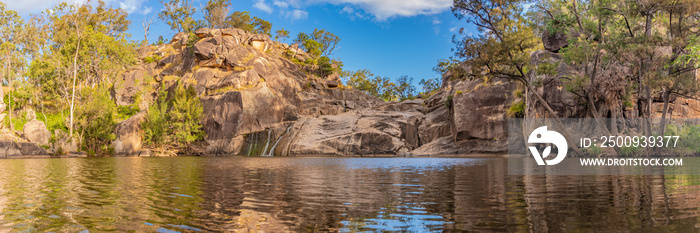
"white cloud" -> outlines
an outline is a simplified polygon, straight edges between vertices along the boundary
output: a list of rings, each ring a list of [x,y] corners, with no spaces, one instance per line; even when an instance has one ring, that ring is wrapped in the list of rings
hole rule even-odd
[[[270,12],[271,14],[273,10],[271,6],[268,5],[265,1],[266,0],[257,0],[255,4],[252,6],[255,8],[263,11],[269,14]]]
[[[289,4],[285,2],[281,1],[274,1],[273,4],[278,7],[284,9],[288,8],[289,6]]]
[[[308,12],[302,10],[296,9],[295,9],[288,13],[288,16],[295,20],[304,19],[308,17]]]
[[[79,0],[70,1],[62,0],[10,0],[8,1],[4,0],[1,1],[7,5],[7,9],[16,11],[20,14],[32,13],[36,13],[41,12],[54,6],[62,2],[67,2],[71,3],[76,2],[83,2]]]
[[[394,17],[407,17],[419,15],[429,15],[439,13],[450,8],[453,4],[453,0],[324,0],[332,3],[349,4],[356,5],[363,9],[366,12],[374,15],[376,19],[382,21]]]
[[[432,22],[433,25],[439,25],[442,21],[440,19],[436,18],[434,18]]]
[[[119,7],[119,8],[123,9],[128,13],[130,14],[135,13],[139,13],[144,15],[149,13],[153,10],[152,9],[151,7],[143,6],[144,0],[123,0],[119,1],[115,1],[113,2],[118,3]]]
[[[353,14],[355,10],[353,8],[346,6],[341,10],[342,13]]]
[[[11,1],[0,0],[6,4],[8,9],[14,10],[21,14],[34,13],[38,13],[48,9],[52,8],[62,2],[67,2],[70,4],[75,3],[79,3],[81,4],[86,2],[86,0],[9,0]],[[146,0],[105,0],[106,3],[111,6],[121,8],[130,14],[137,13],[146,15],[151,12],[152,8],[144,5]],[[97,1],[92,1],[92,4],[97,4]]]
[[[328,3],[340,5],[350,5],[356,12],[358,8],[363,10],[365,13],[373,15],[377,20],[382,21],[395,17],[409,17],[419,15],[430,15],[439,13],[449,9],[453,4],[453,0],[311,0],[306,4],[315,4]],[[298,3],[300,0],[285,0],[293,6],[292,2]]]

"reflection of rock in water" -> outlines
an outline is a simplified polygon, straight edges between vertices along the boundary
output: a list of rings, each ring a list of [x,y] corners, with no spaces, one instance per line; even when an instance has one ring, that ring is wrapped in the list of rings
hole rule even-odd
[[[413,159],[303,158],[179,157],[175,158],[115,158],[32,160],[7,160],[0,164],[0,205],[2,209],[0,231],[57,231],[78,232],[86,229],[91,231],[152,232],[162,228],[168,230],[214,232],[275,232],[400,231],[554,232],[588,231],[616,232],[697,232],[700,213],[700,181],[693,176],[516,176],[507,174],[507,161],[503,159],[441,159],[425,158]]]
[[[290,232],[289,227],[285,225],[278,219],[274,217],[267,213],[258,212],[244,209],[240,213],[239,215],[233,218],[232,223],[224,227],[234,229],[237,229],[232,232]]]

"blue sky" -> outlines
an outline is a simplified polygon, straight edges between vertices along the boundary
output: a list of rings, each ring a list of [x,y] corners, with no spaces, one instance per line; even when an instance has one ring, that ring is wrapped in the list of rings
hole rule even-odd
[[[403,75],[413,76],[416,86],[420,79],[441,77],[431,69],[439,58],[446,58],[452,55],[451,48],[455,47],[451,41],[452,35],[456,34],[460,27],[474,28],[462,21],[458,21],[449,10],[453,0],[231,0],[233,11],[249,11],[252,15],[268,20],[273,24],[273,32],[280,27],[291,31],[288,43],[300,32],[312,32],[314,28],[325,29],[339,36],[341,40],[332,57],[338,57],[344,62],[346,70],[369,69],[376,75],[388,77],[394,80]],[[129,32],[134,40],[141,40],[143,36],[142,22],[146,19],[155,18],[149,37],[149,41],[155,41],[160,34],[169,40],[174,34],[167,25],[157,18],[157,13],[163,8],[157,0],[107,0],[108,4],[125,9],[129,14],[129,19],[132,23]],[[54,6],[63,0],[3,0],[9,8],[17,11],[24,16],[34,13],[38,13],[47,8]],[[207,0],[191,0],[198,9],[204,6]],[[203,17],[199,11],[195,17]]]

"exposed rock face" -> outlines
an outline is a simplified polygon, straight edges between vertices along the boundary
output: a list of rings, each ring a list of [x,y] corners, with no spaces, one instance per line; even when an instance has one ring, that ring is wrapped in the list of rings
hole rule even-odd
[[[458,91],[453,97],[453,119],[453,124],[452,133],[455,143],[462,144],[466,144],[470,147],[482,152],[503,152],[507,147],[507,134],[508,130],[506,113],[514,99],[512,92],[515,90],[515,84],[504,80],[500,80],[489,84],[482,83],[480,79],[469,82],[461,82],[455,85],[455,90],[462,91],[460,95]]]
[[[334,115],[317,117],[303,117],[293,124],[288,136],[276,150],[274,155],[302,155],[309,154],[332,155],[404,155],[419,146],[418,127],[422,114],[414,114],[389,111],[367,110],[361,110]]]
[[[548,51],[556,53],[559,52],[560,49],[565,47],[569,44],[567,36],[563,32],[559,32],[551,33],[547,31],[546,31],[542,33],[542,41],[545,48]]]
[[[48,155],[47,151],[43,148],[33,143],[25,142],[18,142],[17,145],[19,148],[21,154],[26,156],[31,155]]]
[[[29,141],[41,145],[48,145],[51,137],[51,133],[47,129],[44,123],[35,119],[34,119],[24,124],[23,131]]]
[[[142,131],[140,126],[145,119],[146,115],[146,111],[142,111],[137,114],[124,121],[117,124],[115,131],[117,137],[112,146],[114,147],[116,154],[123,155],[131,155],[138,152],[142,146]]]
[[[304,61],[312,58],[296,45],[287,45],[270,40],[269,36],[251,34],[239,29],[199,29],[195,33],[200,39],[187,49],[187,35],[177,34],[169,44],[151,48],[152,54],[142,54],[142,60],[154,54],[163,58],[155,63],[143,64],[127,71],[115,86],[113,94],[119,106],[133,104],[137,96],[147,96],[152,104],[160,87],[171,89],[178,85],[193,86],[203,105],[203,129],[207,135],[203,146],[205,155],[261,155],[294,156],[311,154],[320,155],[357,156],[392,155],[405,156],[484,152],[505,153],[506,112],[514,100],[511,93],[517,86],[503,82],[484,84],[479,81],[450,81],[449,74],[442,89],[429,98],[387,103],[360,91],[343,87],[338,73],[320,77],[308,73],[309,67],[304,67],[290,60]],[[117,153],[134,155],[140,150],[142,135],[140,125],[145,115],[143,111],[116,126],[117,139],[113,144]]]
[[[6,157],[4,158],[15,156],[21,156],[22,154],[19,147],[15,142],[9,141],[0,141],[0,157]]]

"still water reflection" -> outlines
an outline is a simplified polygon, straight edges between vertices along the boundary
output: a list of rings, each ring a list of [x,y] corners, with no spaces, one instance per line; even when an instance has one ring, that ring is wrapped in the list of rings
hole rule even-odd
[[[700,211],[700,178],[690,176],[509,176],[505,159],[402,158],[256,158],[234,157],[178,157],[174,158],[99,158],[0,160],[0,231],[75,232],[129,231],[148,232],[181,232],[258,231],[273,232],[296,231],[350,232],[365,231],[476,231],[550,232],[598,230],[603,231],[698,231]]]

